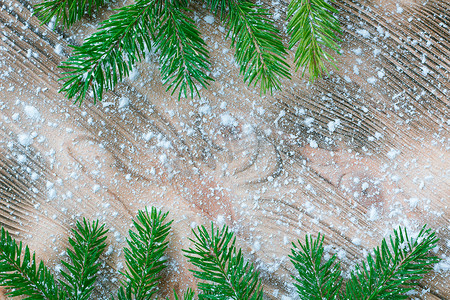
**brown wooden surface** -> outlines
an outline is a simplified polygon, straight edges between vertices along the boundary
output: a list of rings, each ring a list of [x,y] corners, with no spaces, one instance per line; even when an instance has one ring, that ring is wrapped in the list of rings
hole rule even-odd
[[[338,58],[339,71],[311,86],[301,79],[284,82],[284,90],[266,98],[242,84],[228,47],[229,43],[216,28],[217,24],[209,25],[201,20],[208,13],[199,9],[199,26],[208,38],[216,81],[200,100],[176,100],[161,88],[157,64],[151,59],[139,65],[137,79],[123,83],[100,104],[94,107],[87,101],[81,107],[73,106],[59,93],[61,73],[56,67],[71,54],[67,37],[79,43],[83,36],[95,29],[95,20],[88,20],[63,35],[40,26],[26,1],[0,1],[0,222],[54,267],[58,267],[71,227],[82,217],[101,220],[111,228],[109,242],[115,252],[102,258],[104,266],[96,297],[105,299],[108,289],[117,289],[118,270],[123,266],[123,245],[136,210],[152,205],[169,212],[175,220],[170,240],[169,267],[164,275],[164,295],[172,288],[183,289],[194,284],[185,259],[179,249],[189,246],[190,226],[214,221],[231,225],[237,234],[240,245],[260,270],[268,299],[278,299],[292,292],[290,275],[294,273],[288,259],[290,243],[308,233],[324,233],[333,253],[339,253],[346,267],[353,265],[397,225],[404,225],[413,231],[426,223],[437,231],[441,239],[437,253],[449,263],[450,237],[449,73],[450,67],[449,3],[444,0],[399,1],[399,10],[393,1],[356,2],[340,0],[337,4],[341,11],[343,55]],[[432,273],[421,285],[423,290],[413,297],[420,299],[450,299],[449,270]],[[26,105],[39,110],[40,119],[27,118]],[[268,4],[284,18],[287,4]],[[130,98],[130,105],[119,110],[118,102],[121,97]],[[329,132],[328,123],[337,119],[341,122],[334,132]],[[62,46],[63,56],[54,52],[57,44]],[[315,118],[311,127],[305,125],[306,118]],[[28,146],[23,145],[24,136],[31,140]],[[367,83],[370,77],[376,77],[376,84]],[[379,79],[378,70],[386,75]]]

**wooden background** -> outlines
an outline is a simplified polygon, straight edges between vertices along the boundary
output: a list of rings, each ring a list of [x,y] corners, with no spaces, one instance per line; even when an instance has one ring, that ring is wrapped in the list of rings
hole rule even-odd
[[[96,291],[96,299],[107,299],[107,290],[116,291],[124,265],[122,248],[136,210],[152,205],[169,212],[175,221],[170,239],[169,266],[164,274],[162,295],[168,295],[171,289],[183,290],[195,284],[180,249],[189,246],[190,227],[212,221],[230,224],[237,234],[240,246],[248,253],[247,257],[259,267],[267,299],[295,299],[290,275],[294,273],[288,258],[290,243],[308,233],[324,232],[331,253],[338,253],[346,268],[353,265],[395,227],[401,225],[415,231],[426,223],[437,231],[441,239],[437,253],[444,260],[422,284],[414,299],[450,299],[450,230],[449,79],[450,61],[449,4],[447,0],[356,1],[338,0],[343,30],[343,55],[337,59],[339,70],[311,85],[297,76],[291,81],[284,81],[284,91],[260,98],[258,91],[244,85],[233,60],[233,53],[216,24],[208,25],[203,19],[208,13],[200,4],[195,9],[199,25],[210,46],[215,81],[208,90],[202,90],[202,99],[182,99],[179,103],[162,88],[156,60],[152,57],[138,66],[132,78],[107,95],[103,103],[94,106],[89,99],[79,107],[73,105],[58,92],[62,75],[57,66],[70,55],[69,43],[79,44],[84,36],[94,31],[99,18],[86,20],[65,33],[42,27],[32,14],[30,3],[23,0],[0,1],[0,223],[19,239],[23,240],[54,268],[60,268],[70,229],[83,217],[102,220],[110,229],[108,242],[113,252],[102,258],[102,275]],[[266,2],[282,26],[287,2]],[[105,8],[99,19],[112,12]]]

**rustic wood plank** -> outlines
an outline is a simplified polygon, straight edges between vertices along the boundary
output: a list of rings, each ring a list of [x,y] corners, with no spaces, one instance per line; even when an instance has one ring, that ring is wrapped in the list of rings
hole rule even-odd
[[[54,265],[58,263],[74,220],[83,216],[100,219],[113,229],[109,240],[116,251],[102,260],[114,270],[120,269],[124,258],[118,250],[122,247],[136,210],[152,204],[169,212],[176,221],[171,239],[170,265],[164,279],[164,293],[194,285],[187,264],[178,248],[189,246],[188,239],[191,224],[206,224],[211,220],[229,223],[236,231],[241,244],[261,270],[268,298],[277,299],[292,291],[290,276],[293,270],[288,261],[289,242],[303,237],[305,233],[323,232],[334,251],[344,257],[344,266],[350,266],[397,224],[415,228],[426,223],[437,230],[441,239],[438,255],[448,255],[450,173],[449,144],[449,32],[441,24],[448,26],[449,4],[445,1],[429,1],[426,5],[403,2],[405,13],[398,14],[392,1],[361,3],[343,0],[339,3],[344,27],[343,56],[338,59],[340,70],[311,87],[299,78],[285,84],[286,90],[271,97],[258,97],[256,91],[244,86],[233,65],[232,52],[224,53],[222,46],[211,50],[217,80],[208,91],[203,91],[203,101],[177,101],[160,86],[157,67],[153,60],[140,64],[138,79],[123,84],[106,98],[103,105],[93,106],[86,103],[80,108],[72,106],[58,93],[60,73],[56,66],[70,54],[66,38],[39,25],[26,2],[0,1],[0,90],[1,111],[0,222],[36,250],[38,255]],[[450,299],[448,272],[431,274],[423,286],[424,292],[417,297],[425,299]],[[106,267],[97,291],[98,298],[115,285],[108,278],[120,278]],[[211,44],[227,44],[214,26],[200,23]],[[121,97],[130,98],[130,105],[119,110],[117,103]],[[63,47],[63,57],[53,51],[57,43]],[[332,131],[327,125],[336,119],[341,124]],[[40,118],[33,119],[32,108],[38,109]],[[369,77],[376,78],[376,86],[366,82]]]

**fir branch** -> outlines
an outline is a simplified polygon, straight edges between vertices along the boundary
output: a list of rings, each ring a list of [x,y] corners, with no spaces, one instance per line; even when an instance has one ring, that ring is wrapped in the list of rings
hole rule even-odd
[[[197,84],[206,87],[209,83],[213,79],[206,74],[209,72],[209,56],[203,40],[192,19],[186,16],[184,12],[190,11],[186,8],[187,2],[183,0],[165,0],[159,5],[157,18],[159,22],[156,28],[158,28],[158,34],[156,38],[156,48],[161,51],[160,58],[160,65],[163,84],[168,84],[167,90],[172,89],[172,94],[179,89],[179,100],[182,94],[186,97],[189,91],[191,99],[195,94],[199,95]]]
[[[106,246],[105,242],[107,230],[104,229],[104,225],[99,226],[98,220],[90,224],[85,218],[82,225],[79,221],[76,224],[76,230],[72,229],[75,239],[70,238],[69,242],[73,249],[67,251],[71,263],[63,262],[61,263],[68,269],[68,273],[62,271],[61,273],[68,283],[60,281],[66,289],[71,299],[83,300],[88,299],[93,289],[99,267],[98,259],[103,252]]]
[[[168,244],[165,240],[169,234],[172,221],[164,223],[168,213],[163,214],[152,207],[150,214],[147,210],[138,212],[136,219],[133,223],[136,231],[129,230],[130,239],[127,239],[128,247],[124,251],[128,272],[123,275],[128,279],[128,283],[124,284],[120,289],[118,295],[119,299],[134,299],[150,299],[157,292],[157,285],[160,279],[160,273],[165,267],[166,260],[163,256]]]
[[[229,231],[226,225],[220,230],[216,229],[211,223],[211,235],[204,226],[198,227],[198,232],[194,230],[195,240],[190,239],[194,244],[194,249],[184,250],[186,256],[192,264],[200,269],[201,271],[191,270],[196,278],[206,282],[198,282],[198,287],[203,293],[199,295],[199,299],[233,299],[238,300],[245,299],[254,300],[263,298],[263,290],[258,277],[259,273],[255,271],[253,264],[245,263],[241,250],[237,251],[235,244],[236,240],[233,233]]]
[[[2,227],[0,241],[0,286],[6,287],[8,291],[7,295],[12,297],[19,296],[25,296],[25,299],[49,299],[61,300],[65,299],[65,295],[58,287],[51,272],[44,265],[42,261],[36,266],[35,254],[31,255],[27,245],[23,252],[22,242],[17,243],[3,227]]]
[[[102,6],[109,1],[101,0],[52,0],[48,1],[45,1],[34,6],[34,7],[39,19],[43,24],[54,21],[56,25],[60,24],[63,29],[71,26],[85,15],[91,16]]]
[[[235,54],[235,58],[240,67],[240,73],[244,76],[244,81],[255,85],[260,81],[260,87],[263,94],[274,89],[280,90],[281,86],[280,77],[290,78],[289,70],[289,66],[285,60],[286,52],[280,37],[279,32],[274,25],[272,20],[268,19],[269,11],[260,5],[244,0],[208,0],[207,3],[215,14],[220,14],[221,19],[227,22],[228,29],[227,36],[231,36],[231,45],[236,49]]]
[[[195,292],[191,289],[189,288],[184,294],[182,299],[185,300],[194,300],[195,294]],[[180,300],[180,298],[176,292],[174,290],[174,296],[175,300]],[[169,298],[166,299],[169,300]]]
[[[154,18],[152,11],[155,5],[155,0],[141,0],[133,4],[122,8],[108,19],[101,23],[100,30],[86,39],[81,47],[73,46],[74,52],[68,61],[63,62],[61,68],[72,70],[64,73],[66,77],[62,78],[65,82],[60,92],[65,92],[69,99],[75,97],[75,102],[81,104],[88,92],[92,88],[94,103],[101,100],[104,91],[113,89],[120,80],[129,75],[135,63],[146,57],[146,53],[152,49],[151,39],[153,30]]]
[[[289,256],[299,275],[298,277],[292,276],[298,283],[294,283],[301,299],[318,300],[333,300],[337,298],[342,282],[339,262],[336,262],[336,255],[332,256],[328,261],[324,261],[324,251],[323,242],[324,238],[319,234],[316,239],[306,236],[304,245],[298,240],[299,248],[294,242],[291,249],[292,255]]]
[[[386,299],[407,299],[406,293],[418,285],[418,280],[422,279],[424,274],[428,273],[432,269],[431,265],[439,261],[437,257],[427,255],[436,245],[439,240],[434,233],[424,225],[416,238],[409,238],[407,231],[401,228],[394,230],[394,235],[389,238],[390,244],[390,248],[385,238],[382,242],[380,247],[374,248],[374,256],[368,255],[367,262],[363,262],[361,266],[357,265],[346,285],[346,294],[342,297],[350,300],[357,299],[365,300]]]
[[[340,48],[338,44],[339,39],[336,33],[341,33],[341,29],[338,20],[335,16],[338,12],[331,4],[324,0],[293,0],[289,3],[287,18],[290,19],[288,23],[288,33],[291,37],[289,44],[289,50],[299,44],[295,54],[294,61],[296,65],[296,72],[301,66],[303,69],[302,75],[303,77],[307,68],[309,72],[309,77],[311,81],[328,72],[325,65],[325,60],[336,68],[334,57],[325,51],[326,47],[339,55]]]

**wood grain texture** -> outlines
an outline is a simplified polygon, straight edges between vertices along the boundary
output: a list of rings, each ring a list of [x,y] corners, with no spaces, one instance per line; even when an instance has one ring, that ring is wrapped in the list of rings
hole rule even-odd
[[[87,101],[80,107],[73,106],[59,93],[61,74],[57,67],[70,53],[67,40],[80,43],[80,35],[73,39],[69,34],[92,32],[95,20],[85,20],[64,35],[39,25],[26,1],[0,1],[0,223],[35,250],[38,256],[56,266],[63,255],[70,229],[81,216],[100,220],[110,226],[109,241],[115,251],[108,257],[103,257],[102,279],[96,290],[96,299],[107,298],[107,290],[117,289],[118,271],[124,269],[122,248],[136,210],[152,205],[168,212],[175,219],[169,254],[169,267],[165,273],[163,295],[195,284],[180,249],[189,246],[190,227],[212,221],[229,223],[237,233],[240,245],[260,269],[268,300],[292,293],[291,278],[293,269],[288,260],[290,242],[303,238],[306,233],[324,232],[327,244],[342,257],[345,267],[352,266],[396,226],[402,225],[414,230],[426,223],[436,230],[441,240],[437,254],[448,259],[450,234],[449,76],[450,62],[449,3],[444,0],[398,2],[404,12],[398,13],[394,0],[362,2],[341,0],[337,2],[343,26],[343,55],[337,59],[339,70],[312,86],[300,78],[284,82],[285,90],[272,96],[262,97],[242,83],[226,40],[216,26],[200,21],[207,12],[198,5],[199,26],[208,38],[216,81],[208,90],[202,90],[202,100],[183,99],[178,102],[161,88],[157,61],[151,58],[137,66],[137,80],[124,82],[99,105],[93,106]],[[448,271],[431,274],[422,284],[417,299],[450,299]],[[277,4],[267,3],[284,21],[286,6],[285,2]],[[117,104],[121,97],[130,98],[130,105],[120,110]],[[35,107],[41,116],[35,120],[26,110]],[[62,45],[62,56],[54,52],[57,44]],[[330,131],[329,123],[340,125]],[[370,84],[367,79],[373,77],[377,84]],[[352,243],[358,237],[362,243]]]

